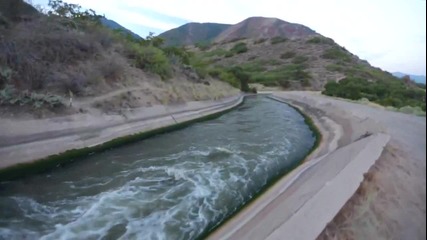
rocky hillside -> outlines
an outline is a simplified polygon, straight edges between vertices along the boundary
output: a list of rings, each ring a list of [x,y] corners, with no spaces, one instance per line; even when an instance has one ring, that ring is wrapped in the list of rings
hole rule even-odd
[[[252,17],[245,20],[237,24],[230,27],[223,32],[217,37],[215,38],[214,42],[228,42],[237,39],[260,39],[267,38],[282,37],[290,39],[294,39],[316,35],[316,32],[305,26],[298,24],[291,23],[275,18]]]
[[[146,39],[138,39],[126,36],[102,25],[102,17],[91,11],[84,11],[76,5],[54,0],[50,2],[50,11],[44,14],[40,13],[22,0],[2,0],[0,11],[0,116],[14,116],[25,113],[34,113],[41,117],[54,114],[70,114],[90,111],[95,113],[102,112],[120,112],[124,109],[130,109],[145,106],[170,104],[195,100],[215,99],[236,94],[239,91],[228,84],[208,76],[201,78],[192,68],[187,66],[189,59],[189,54],[180,48],[162,48],[162,40],[152,36]],[[71,107],[69,101],[72,97]]]
[[[267,86],[280,86],[287,89],[301,89],[322,90],[325,85],[328,81],[338,81],[349,76],[360,77],[375,81],[380,80],[395,79],[392,75],[377,68],[372,67],[368,62],[362,60],[334,42],[333,40],[320,36],[305,37],[290,39],[278,37],[259,39],[246,39],[233,42],[212,44],[208,50],[201,50],[197,48],[192,48],[201,61],[209,63],[212,69],[225,69],[235,67],[239,68],[248,75],[248,79],[250,83],[260,83]]]
[[[165,45],[172,46],[189,45],[193,45],[197,43],[204,43],[213,41],[216,37],[231,26],[226,24],[206,23],[189,23],[175,29],[173,29],[159,35],[160,37],[165,39]]]

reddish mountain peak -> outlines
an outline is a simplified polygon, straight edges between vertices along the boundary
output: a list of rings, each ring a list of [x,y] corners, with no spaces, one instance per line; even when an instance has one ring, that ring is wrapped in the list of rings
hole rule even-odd
[[[290,23],[276,18],[252,17],[230,27],[219,35],[215,40],[217,42],[229,41],[234,39],[243,38],[257,39],[260,38],[270,38],[279,36],[289,38],[298,38],[316,35],[316,32],[309,28],[299,24]]]

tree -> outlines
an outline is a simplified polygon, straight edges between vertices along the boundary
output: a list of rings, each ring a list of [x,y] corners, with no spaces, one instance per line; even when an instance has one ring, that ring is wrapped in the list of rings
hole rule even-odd
[[[249,81],[249,76],[246,72],[245,73],[241,67],[234,67],[231,69],[231,73],[240,81],[240,87],[241,91],[246,92],[250,92],[250,88],[248,83]]]
[[[164,44],[164,39],[160,37],[153,35],[155,34],[154,32],[150,32],[146,39],[142,41],[144,46],[145,44],[146,46],[150,45],[154,47],[159,48]]]
[[[77,4],[71,4],[64,2],[61,0],[49,0],[48,6],[51,8],[48,12],[49,17],[50,16],[56,16],[64,18],[69,18],[74,20],[89,21],[100,23],[100,20],[103,16],[96,14],[96,12],[95,11],[91,9],[87,10],[83,10],[81,6]]]

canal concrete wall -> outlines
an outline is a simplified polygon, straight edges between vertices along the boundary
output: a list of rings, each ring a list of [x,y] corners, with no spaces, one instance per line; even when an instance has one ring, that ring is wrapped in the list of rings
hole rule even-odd
[[[272,92],[270,98],[288,103],[299,109],[312,118],[322,135],[322,141],[318,149],[310,155],[302,165],[280,180],[262,195],[246,207],[226,223],[210,235],[208,239],[270,239],[315,240],[326,226],[336,215],[345,204],[356,192],[364,178],[364,174],[372,167],[381,155],[390,138],[382,124],[374,120],[347,109],[340,108],[327,101],[321,101],[306,93]]]
[[[78,114],[69,116],[46,119],[39,119],[25,120],[1,119],[0,124],[0,170],[7,170],[8,168],[35,162],[40,159],[44,159],[56,154],[60,154],[73,149],[90,149],[110,141],[128,136],[152,131],[157,129],[168,128],[172,128],[187,122],[199,119],[229,110],[237,106],[242,103],[244,96],[240,95],[227,98],[217,101],[207,101],[189,102],[184,104],[171,106],[158,106],[133,109],[125,114],[115,115],[110,115],[102,114],[97,116],[89,114]]]

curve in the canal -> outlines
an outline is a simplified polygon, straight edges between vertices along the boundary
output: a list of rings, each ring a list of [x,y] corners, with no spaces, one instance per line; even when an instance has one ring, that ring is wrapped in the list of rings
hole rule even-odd
[[[251,199],[268,184],[304,158],[312,148],[316,139],[303,117],[294,109],[284,104],[262,97],[248,97],[244,104],[233,111],[214,120],[198,123],[184,129],[153,137],[137,143],[96,154],[69,166],[47,173],[15,181],[0,183],[0,239],[182,239],[194,239],[222,222]]]

